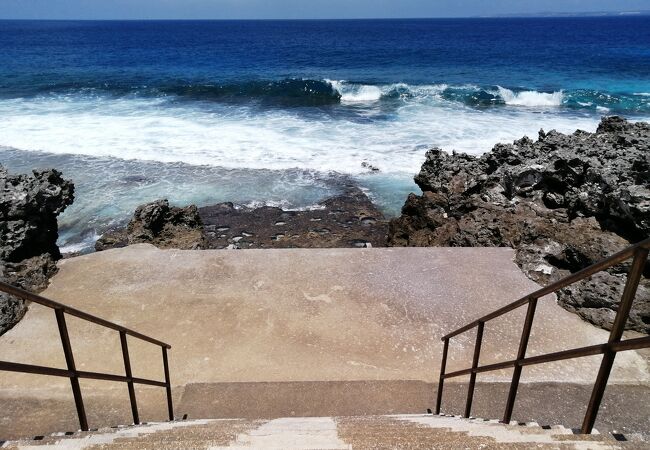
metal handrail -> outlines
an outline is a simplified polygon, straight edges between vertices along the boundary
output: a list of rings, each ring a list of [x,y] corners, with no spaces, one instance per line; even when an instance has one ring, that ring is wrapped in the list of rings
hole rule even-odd
[[[5,361],[0,361],[0,371],[7,371],[51,376],[66,377],[70,379],[74,399],[81,430],[85,431],[89,430],[79,379],[83,378],[127,383],[134,425],[140,422],[134,384],[141,384],[162,387],[166,388],[168,413],[169,420],[174,420],[172,395],[167,350],[172,347],[168,344],[117,324],[49,299],[0,281],[0,291],[22,299],[29,301],[54,309],[66,363],[67,369],[58,368]],[[77,370],[65,318],[67,314],[119,332],[125,372],[124,376],[112,374]],[[160,381],[133,377],[128,348],[127,335],[159,346],[162,350],[162,357],[165,381]]]
[[[507,368],[514,368],[510,389],[502,422],[509,423],[511,419],[523,366],[603,354],[603,358],[581,429],[582,433],[588,434],[592,431],[617,352],[650,347],[650,336],[620,341],[649,254],[650,237],[605,259],[525,296],[442,337],[444,343],[435,412],[440,413],[445,379],[467,375],[470,375],[464,417],[470,417],[477,374]],[[620,304],[607,343],[546,354],[527,358],[526,353],[538,300],[568,286],[625,261],[633,258]],[[516,359],[493,364],[480,366],[479,362],[484,328],[485,323],[525,305],[528,305]],[[471,368],[445,373],[450,339],[476,327],[477,331]]]

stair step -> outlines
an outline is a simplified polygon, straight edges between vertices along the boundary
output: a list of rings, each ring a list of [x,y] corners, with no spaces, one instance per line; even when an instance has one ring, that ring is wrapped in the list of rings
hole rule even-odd
[[[600,434],[576,435],[568,428],[557,425],[540,425],[533,422],[522,424],[502,424],[497,421],[478,418],[467,419],[456,416],[429,415],[417,415],[287,418],[264,421],[256,420],[194,420],[158,423],[136,426],[105,428],[94,432],[56,433],[38,440],[27,440],[8,442],[1,446],[3,450],[42,450],[48,448],[67,450],[206,450],[240,450],[249,449],[316,450],[419,448],[428,448],[434,441],[437,448],[494,448],[525,449],[533,447],[541,449],[607,449],[628,448],[632,449],[650,448],[641,435],[634,436],[634,442],[627,441],[623,435]]]

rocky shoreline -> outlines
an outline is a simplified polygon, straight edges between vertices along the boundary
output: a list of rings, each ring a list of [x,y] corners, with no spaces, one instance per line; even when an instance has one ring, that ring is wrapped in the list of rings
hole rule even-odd
[[[194,249],[217,249],[417,246],[514,247],[518,266],[533,280],[544,285],[583,268],[650,235],[650,124],[632,124],[619,117],[604,118],[595,134],[578,130],[571,135],[540,131],[537,142],[525,137],[511,144],[499,144],[480,157],[434,149],[427,151],[425,161],[415,180],[424,193],[408,195],[400,216],[388,221],[361,189],[353,184],[345,185],[342,193],[305,210],[285,210],[274,207],[249,208],[227,202],[205,207],[175,207],[163,199],[138,207],[127,226],[106,232],[96,243],[96,251],[147,242],[161,248]],[[57,246],[56,216],[73,202],[74,186],[55,170],[12,176],[0,167],[1,198],[0,253],[1,279],[36,292],[45,288],[48,280],[56,271],[55,261],[61,257]],[[558,303],[598,327],[610,328],[623,290],[627,266],[623,264],[559,292]],[[644,274],[627,327],[650,334],[650,266]],[[0,335],[24,316],[25,306],[18,300],[0,296]]]
[[[348,184],[342,194],[325,200],[307,210],[286,210],[276,207],[251,208],[230,203],[224,203],[198,208],[192,205],[184,208],[170,207],[167,200],[161,200],[139,207],[127,227],[106,233],[97,241],[95,249],[99,251],[139,243],[150,243],[161,248],[196,249],[302,248],[324,248],[385,246],[388,227],[388,222],[366,195],[356,186]]]
[[[604,118],[595,133],[580,131],[567,135],[553,131],[546,133],[540,130],[537,142],[525,137],[511,144],[496,144],[492,150],[479,157],[433,149],[427,152],[425,162],[415,180],[424,193],[420,195],[410,194],[402,210],[402,215],[390,222],[388,244],[394,246],[508,246],[516,249],[518,264],[531,279],[544,285],[590,265],[650,235],[650,123],[632,124],[619,117]],[[559,304],[597,326],[610,329],[623,290],[627,265],[623,264],[562,291],[558,295]],[[627,327],[645,333],[650,333],[650,266],[646,268]]]

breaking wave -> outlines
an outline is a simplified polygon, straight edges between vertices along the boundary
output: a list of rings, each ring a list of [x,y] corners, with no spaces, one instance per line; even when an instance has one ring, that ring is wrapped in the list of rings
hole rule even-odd
[[[408,102],[458,103],[475,108],[504,107],[535,108],[540,109],[558,108],[591,110],[599,113],[612,111],[622,113],[637,112],[650,113],[650,94],[645,93],[623,94],[615,94],[592,90],[563,90],[544,92],[528,89],[507,88],[498,85],[485,87],[470,84],[451,86],[447,84],[411,85],[404,83],[377,85],[340,81],[326,80],[339,95],[341,104],[376,104],[382,102],[393,102],[397,101]]]
[[[549,107],[562,105],[564,98],[563,91],[548,93],[533,91],[528,91],[514,92],[511,90],[498,86],[498,93],[502,100],[508,105],[533,107],[538,106]]]
[[[618,113],[650,112],[650,93],[642,92],[629,94],[604,92],[595,90],[558,90],[546,92],[532,89],[499,86],[458,85],[450,85],[443,83],[421,84],[391,83],[384,84],[324,79],[287,78],[279,80],[254,80],[235,82],[190,82],[182,80],[160,80],[147,85],[125,82],[105,83],[87,80],[49,84],[36,84],[16,89],[0,85],[0,97],[5,99],[63,97],[71,99],[104,97],[126,99],[156,99],[160,101],[254,104],[282,107],[301,107],[339,105],[355,107],[378,105],[383,103],[396,104],[419,102],[437,103],[444,102],[458,103],[480,109],[494,107],[587,109],[595,112],[610,111]]]

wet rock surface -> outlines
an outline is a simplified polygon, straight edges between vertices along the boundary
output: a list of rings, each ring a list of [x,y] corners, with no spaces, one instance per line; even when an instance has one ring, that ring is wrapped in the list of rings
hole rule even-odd
[[[553,131],[546,133],[540,131],[537,142],[525,137],[511,144],[497,144],[492,151],[477,157],[434,149],[427,152],[425,162],[415,180],[423,192],[421,196],[410,194],[400,216],[390,222],[388,243],[393,246],[508,246],[517,249],[516,261],[529,277],[542,284],[550,283],[650,236],[650,124],[640,123],[632,124],[619,117],[603,118],[595,134],[582,131],[567,135]],[[598,326],[610,329],[623,290],[628,262],[557,293],[559,304]],[[646,333],[650,333],[650,268],[646,268],[627,327]]]
[[[387,222],[382,214],[359,188],[354,186],[347,186],[343,194],[321,201],[314,209],[290,211],[275,207],[264,207],[256,208],[236,207],[231,203],[223,203],[198,209],[205,226],[208,248],[321,248],[386,246]]]
[[[195,249],[297,248],[321,248],[385,246],[388,223],[382,214],[357,186],[347,186],[341,195],[327,199],[307,210],[287,210],[268,206],[252,208],[226,202],[200,208],[193,206],[182,208],[170,207],[167,201],[163,200],[140,206],[127,227],[106,233],[95,243],[98,251],[140,243],[150,243],[160,248]]]
[[[95,244],[95,249],[98,251],[140,243],[149,243],[161,248],[192,249],[201,249],[206,247],[203,230],[203,225],[196,206],[192,205],[182,208],[170,206],[168,200],[164,199],[139,206],[136,210],[133,217],[125,229],[112,230],[104,234]]]
[[[32,292],[39,292],[47,288],[48,280],[57,271],[55,261],[62,257],[56,244],[58,237],[57,216],[74,201],[74,186],[70,181],[64,180],[61,173],[56,170],[35,171],[31,174],[11,175],[0,165],[0,280]],[[23,301],[14,297],[0,293],[0,336],[13,327],[24,315],[27,309]]]

